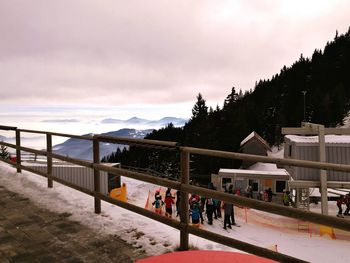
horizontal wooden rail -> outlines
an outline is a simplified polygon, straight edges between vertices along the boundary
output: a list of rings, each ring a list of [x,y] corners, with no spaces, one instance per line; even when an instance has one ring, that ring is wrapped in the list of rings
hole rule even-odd
[[[205,239],[213,241],[227,246],[235,248],[242,251],[248,252],[248,253],[267,258],[280,262],[286,262],[290,263],[299,262],[309,262],[294,257],[279,253],[280,252],[275,252],[271,250],[257,246],[235,239],[212,232],[207,231],[196,227],[188,226],[186,230],[191,234],[201,237]]]
[[[114,167],[112,167],[102,164],[93,164],[93,167],[103,171],[116,175],[123,176],[139,180],[158,185],[166,187],[169,187],[173,189],[179,190],[180,188],[181,183],[179,182],[163,178],[155,177],[151,175],[143,173],[131,171],[126,169]]]
[[[0,125],[0,130],[15,130],[18,128],[16,127],[10,126]]]
[[[2,141],[0,141],[0,145],[6,146],[12,148],[16,148],[16,145],[14,144],[9,143]]]
[[[100,135],[94,135],[94,138],[98,139],[98,141],[102,142],[117,143],[131,145],[136,145],[145,147],[158,148],[164,148],[167,150],[176,150],[178,146],[178,142],[162,141],[156,140],[140,139],[121,137],[116,137]]]
[[[51,132],[45,131],[41,131],[25,129],[17,129],[18,131],[23,132],[30,133],[43,134],[47,134],[55,136],[66,137],[74,138],[77,139],[88,140],[92,140],[93,136],[91,135],[77,135],[61,133]]]
[[[327,170],[341,171],[350,173],[350,165],[331,163],[324,162],[310,161],[295,159],[286,159],[270,157],[239,153],[205,149],[189,147],[180,147],[181,150],[193,154],[204,155],[208,156],[224,158],[229,159],[236,159],[250,161],[269,163],[273,163],[283,165],[287,165],[300,167],[320,169]]]

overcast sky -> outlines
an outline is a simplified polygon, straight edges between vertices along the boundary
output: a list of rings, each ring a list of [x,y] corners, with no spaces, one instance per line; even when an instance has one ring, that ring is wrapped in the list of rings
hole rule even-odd
[[[334,38],[337,29],[340,34],[346,32],[350,25],[350,0],[233,0],[229,1],[181,0],[128,1],[114,0],[0,0],[0,89],[2,109],[21,107],[41,108],[45,112],[45,107],[70,108],[105,108],[124,109],[112,117],[126,118],[144,113],[149,109],[154,109],[154,118],[177,114],[181,117],[191,117],[191,108],[199,91],[209,103],[222,105],[232,86],[244,90],[253,89],[256,81],[269,78],[280,71],[284,65],[289,66],[303,54],[310,57],[315,48],[323,49],[326,43]],[[139,113],[130,110],[139,108]]]

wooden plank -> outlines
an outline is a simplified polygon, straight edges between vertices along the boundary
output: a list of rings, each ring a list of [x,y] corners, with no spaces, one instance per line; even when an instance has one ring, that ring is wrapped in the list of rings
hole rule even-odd
[[[100,153],[99,142],[98,140],[94,138],[93,143],[93,160],[94,164],[99,164],[100,162]],[[94,167],[94,190],[96,193],[100,193],[100,170],[96,167]],[[99,214],[100,212],[101,214],[101,200],[95,196],[94,200],[95,202],[95,213]]]
[[[51,179],[52,175],[52,157],[48,155],[47,158],[47,168],[48,184],[48,188],[53,188],[53,180]],[[52,138],[51,134],[46,134],[47,148],[46,150],[48,154],[52,153]]]
[[[289,127],[283,127],[281,131],[281,134],[286,135],[317,135],[318,133],[318,131],[310,128],[293,127],[287,128]],[[325,128],[325,134],[327,135],[331,134],[336,135],[350,135],[350,129],[348,128]]]
[[[270,157],[256,155],[239,153],[233,152],[228,152],[216,150],[212,150],[200,148],[188,147],[180,147],[180,150],[188,152],[194,154],[216,157],[231,159],[235,159],[251,161],[257,162],[272,163],[283,165],[295,166],[302,167],[320,169],[340,171],[346,172],[350,172],[350,165],[340,164],[321,162],[311,161],[292,159],[286,159]]]
[[[174,181],[164,178],[155,177],[151,175],[143,173],[131,171],[126,169],[115,167],[111,167],[104,164],[94,164],[93,167],[95,167],[102,171],[105,171],[112,174],[127,177],[146,182],[166,187],[169,187],[173,189],[180,190],[180,182]]]
[[[21,163],[21,149],[20,151],[21,143],[20,132],[17,128],[16,133],[16,155],[17,169],[17,173],[21,173],[21,167],[20,169]]]
[[[182,224],[188,225],[189,221],[189,209],[188,194],[189,192],[181,190],[180,197],[180,219]],[[181,185],[188,185],[189,183],[189,163],[190,157],[188,152],[182,151],[180,153],[181,176]],[[189,235],[187,231],[180,230],[180,250],[185,251],[183,250],[188,250],[189,246]]]
[[[10,126],[0,125],[0,130],[16,130],[17,128],[18,127]]]
[[[109,136],[99,135],[95,135],[95,139],[96,137],[100,142],[119,143],[119,144],[136,145],[146,147],[156,148],[160,148],[160,149],[164,148],[168,150],[176,150],[178,144],[177,142],[163,141],[158,140],[140,139],[121,137]]]
[[[322,169],[320,171],[320,180],[321,188],[320,186],[321,198],[321,210],[322,214],[327,215],[328,215],[328,203],[327,182],[327,171]],[[325,135],[325,130],[323,125],[319,125],[318,127],[319,147],[319,161],[321,162],[325,162],[326,160],[326,156]]]

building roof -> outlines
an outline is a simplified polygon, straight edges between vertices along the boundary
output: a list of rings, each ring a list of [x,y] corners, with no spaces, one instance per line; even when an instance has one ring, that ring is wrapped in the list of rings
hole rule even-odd
[[[270,151],[271,150],[270,147],[266,141],[254,131],[247,136],[247,137],[241,141],[240,146],[242,147],[248,142],[252,140],[254,140],[258,142],[265,148]]]
[[[290,176],[288,172],[284,169],[279,169],[275,168],[275,169],[260,170],[242,169],[220,169],[218,174],[220,175],[218,176],[234,176],[237,178],[245,178],[276,179],[280,179],[289,180]]]
[[[302,143],[318,144],[319,140],[318,141],[318,136],[309,136],[291,135],[286,135],[285,138],[289,139],[291,142]],[[325,142],[329,144],[333,143],[334,144],[350,144],[350,135],[325,135]]]

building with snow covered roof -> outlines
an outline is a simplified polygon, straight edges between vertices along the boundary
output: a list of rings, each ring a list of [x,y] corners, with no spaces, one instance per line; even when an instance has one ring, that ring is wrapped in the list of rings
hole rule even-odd
[[[240,151],[245,154],[251,154],[263,156],[267,156],[267,152],[272,150],[271,149],[267,142],[260,136],[254,131],[253,130],[246,138],[241,141],[240,146]],[[242,169],[245,169],[249,167],[255,163],[256,162],[248,161],[243,161],[242,164]]]
[[[318,136],[285,135],[284,140],[284,158],[289,159],[296,159],[314,161],[319,161],[319,141]],[[350,164],[350,135],[325,135],[326,162],[342,164]],[[294,180],[319,181],[320,177],[319,170],[317,169],[298,167],[295,166],[291,167],[287,166],[286,168]],[[335,181],[346,182],[350,181],[350,174],[348,173],[336,171],[327,171],[327,181]]]
[[[267,163],[257,163],[246,169],[220,169],[218,174],[212,174],[212,181],[215,187],[220,191],[224,191],[227,185],[233,184],[234,189],[239,189],[243,193],[249,184],[252,188],[253,192],[253,197],[255,198],[259,197],[260,192],[270,188],[275,195],[272,201],[277,202],[282,202],[282,198],[283,192],[288,186],[288,182],[291,178],[288,172],[284,169],[279,169],[275,164]]]

